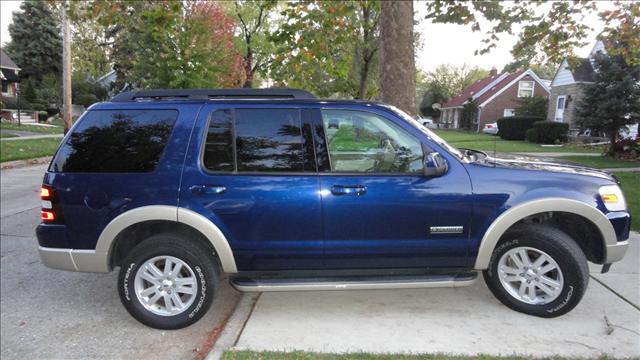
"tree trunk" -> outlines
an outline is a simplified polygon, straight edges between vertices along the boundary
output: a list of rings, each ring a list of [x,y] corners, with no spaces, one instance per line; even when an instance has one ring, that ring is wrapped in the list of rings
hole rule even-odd
[[[358,99],[364,99],[366,98],[368,77],[369,75],[369,70],[371,59],[366,59],[365,57],[364,61],[363,66],[361,70],[360,80],[358,94]]]
[[[381,35],[381,71],[380,86],[382,101],[395,106],[414,116],[417,114],[415,101],[416,97],[415,80],[416,75],[415,66],[413,40],[413,1],[381,1],[380,25]]]
[[[247,53],[244,59],[243,58],[243,62],[245,73],[245,81],[243,85],[243,88],[252,88],[253,84],[253,75],[254,77],[253,70],[253,54],[252,50],[250,46],[248,46],[247,51]]]

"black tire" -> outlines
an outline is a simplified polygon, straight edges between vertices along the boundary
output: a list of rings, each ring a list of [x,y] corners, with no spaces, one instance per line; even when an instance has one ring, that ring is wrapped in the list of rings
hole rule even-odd
[[[519,226],[505,234],[493,252],[488,269],[483,272],[485,282],[496,298],[511,309],[531,315],[547,318],[557,317],[567,313],[579,303],[587,289],[589,278],[589,273],[587,260],[581,249],[571,237],[556,228],[537,224],[539,225],[525,225]],[[559,266],[564,279],[564,284],[562,290],[556,299],[546,304],[530,304],[523,301],[510,294],[501,283],[498,274],[498,263],[503,254],[514,248],[524,246],[533,248],[542,251],[550,256]]]
[[[217,259],[210,250],[179,234],[167,233],[153,236],[146,239],[133,249],[122,264],[119,274],[118,287],[121,301],[127,310],[135,319],[148,326],[160,329],[177,329],[186,327],[198,321],[207,311],[212,303],[218,282],[219,274]],[[158,256],[170,256],[175,257],[183,261],[193,270],[196,280],[196,294],[193,303],[182,312],[176,315],[158,315],[149,310],[141,303],[136,294],[134,280],[139,268],[148,260]]]

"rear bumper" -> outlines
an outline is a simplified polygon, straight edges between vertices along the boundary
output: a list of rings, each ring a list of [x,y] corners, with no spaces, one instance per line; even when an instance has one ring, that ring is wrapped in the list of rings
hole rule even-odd
[[[93,250],[78,250],[62,248],[52,248],[40,246],[38,250],[43,264],[49,268],[69,271],[86,272],[109,272],[106,259],[106,254],[98,253]]]

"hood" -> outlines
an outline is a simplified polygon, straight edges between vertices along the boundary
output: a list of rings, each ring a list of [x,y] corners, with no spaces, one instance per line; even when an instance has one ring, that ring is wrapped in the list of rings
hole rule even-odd
[[[539,157],[511,154],[499,153],[494,156],[487,155],[486,157],[477,161],[477,164],[494,167],[519,169],[545,171],[581,175],[592,176],[610,180],[617,183],[617,181],[610,173],[600,170],[588,167],[578,163],[560,160],[555,158],[547,157]]]

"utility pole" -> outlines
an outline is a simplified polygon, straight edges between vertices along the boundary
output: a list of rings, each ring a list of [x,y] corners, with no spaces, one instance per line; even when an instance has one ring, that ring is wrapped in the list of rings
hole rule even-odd
[[[70,40],[70,31],[69,22],[67,14],[68,0],[63,0],[62,5],[62,15],[63,37],[63,54],[62,58],[63,66],[63,109],[64,131],[65,135],[68,132],[72,125],[72,102],[71,63]]]

